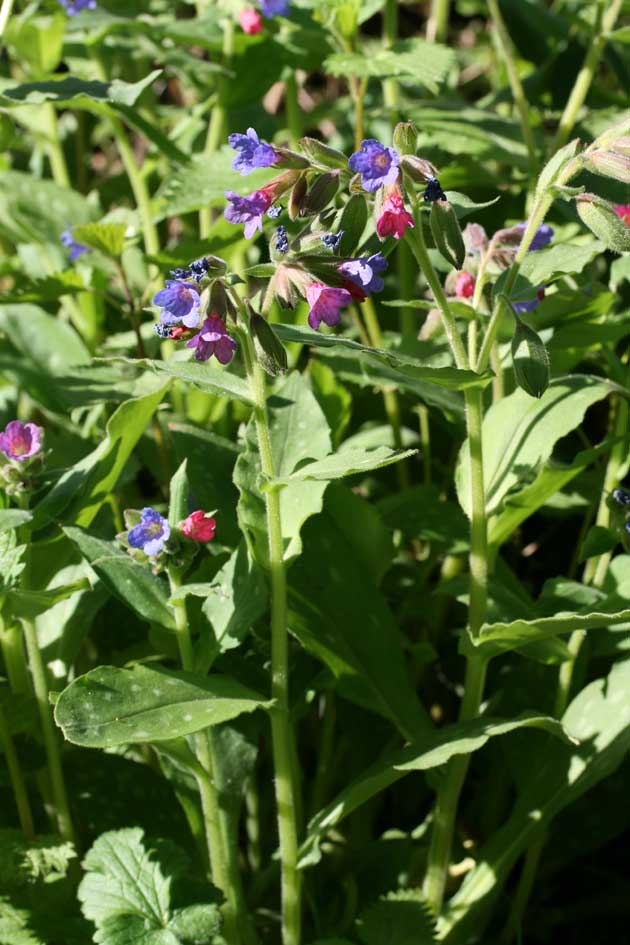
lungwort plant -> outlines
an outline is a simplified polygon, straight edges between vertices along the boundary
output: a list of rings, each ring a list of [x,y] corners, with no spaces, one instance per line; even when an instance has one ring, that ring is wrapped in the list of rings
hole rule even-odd
[[[628,425],[630,261],[630,141],[628,27],[622,0],[426,3],[261,0],[260,5],[62,0],[23,5],[1,0],[0,307],[0,749],[3,755],[0,839],[0,945],[401,945],[622,940],[627,928],[627,752],[630,745],[630,506]]]

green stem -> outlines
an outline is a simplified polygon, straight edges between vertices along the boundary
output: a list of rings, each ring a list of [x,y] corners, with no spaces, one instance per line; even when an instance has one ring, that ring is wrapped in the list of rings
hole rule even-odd
[[[367,79],[354,79],[350,78],[350,86],[355,108],[355,150],[360,150],[362,141],[364,137],[364,104],[365,94],[367,90]]]
[[[529,111],[529,104],[525,95],[514,57],[514,50],[513,45],[500,11],[498,0],[488,0],[488,8],[494,27],[499,50],[506,69],[513,98],[519,115],[524,142],[527,148],[529,165],[530,181],[535,179],[537,172],[537,162],[536,151]]]
[[[383,11],[383,37],[385,48],[389,48],[396,42],[398,34],[398,0],[385,0],[385,5]],[[393,124],[397,119],[397,113],[399,105],[399,88],[396,79],[392,78],[388,78],[383,81],[383,90],[384,104],[390,111],[390,118]]]
[[[578,74],[562,115],[559,124],[552,147],[552,152],[556,151],[567,142],[574,127],[580,110],[584,103],[593,80],[609,33],[613,28],[621,9],[622,0],[598,0],[597,20],[583,66]]]
[[[61,761],[61,754],[49,699],[49,690],[45,666],[39,646],[35,624],[31,619],[22,619],[22,625],[33,685],[40,721],[51,785],[58,830],[63,839],[75,843],[75,835],[69,808]]]
[[[21,694],[30,692],[30,685],[23,644],[23,639],[18,624],[6,627],[0,614],[0,641],[5,669],[11,690],[15,694]]]
[[[207,730],[194,734],[195,753],[200,766],[197,777],[205,828],[207,846],[213,884],[223,893],[225,900],[223,908],[226,940],[229,945],[239,945],[241,938],[240,924],[244,921],[246,912],[238,863],[228,844],[228,830],[221,808],[219,795],[214,778],[215,765],[210,734]],[[195,665],[185,601],[180,599],[172,604],[181,664],[185,671],[194,672]],[[169,569],[169,580],[172,594],[180,585],[179,577],[174,569]]]
[[[443,42],[447,39],[449,21],[450,5],[450,0],[432,0],[431,13],[427,25],[426,39],[432,42]]]
[[[18,813],[21,829],[26,839],[30,841],[34,839],[35,834],[33,818],[27,791],[21,768],[2,705],[0,705],[0,745],[4,754]]]
[[[67,189],[71,189],[71,183],[63,149],[60,139],[57,115],[54,107],[50,102],[41,106],[43,115],[48,154],[53,178],[56,184],[61,187]]]
[[[270,711],[281,866],[282,904],[282,945],[299,945],[301,936],[301,878],[297,865],[298,856],[297,807],[292,769],[292,742],[289,701],[287,604],[287,590],[282,531],[279,489],[272,486],[264,492],[266,508],[269,549],[269,562],[271,586],[271,622],[272,676],[271,693],[274,704]],[[243,331],[243,350],[247,374],[254,404],[254,415],[262,473],[270,480],[275,479],[275,474],[267,412],[264,374],[256,361],[249,335]]]
[[[2,3],[0,7],[0,38],[3,36],[12,13],[14,2],[14,0],[2,0]]]
[[[218,82],[218,96],[216,104],[213,106],[209,123],[204,151],[204,157],[208,158],[218,150],[225,135],[226,111],[223,101],[225,90],[225,80],[221,78]],[[234,46],[234,23],[229,16],[223,24],[222,63],[224,68],[228,67],[233,54]],[[210,207],[203,207],[199,213],[199,234],[201,239],[207,239],[211,228],[212,218]]]
[[[252,872],[257,873],[261,866],[260,825],[259,796],[254,773],[249,780],[245,792],[246,823],[245,823],[248,845],[248,862]]]

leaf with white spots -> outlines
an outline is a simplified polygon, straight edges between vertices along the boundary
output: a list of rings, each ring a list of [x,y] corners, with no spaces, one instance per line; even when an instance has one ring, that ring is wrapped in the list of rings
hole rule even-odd
[[[281,481],[288,484],[300,481],[328,481],[375,470],[387,466],[416,454],[418,450],[394,450],[386,446],[381,446],[375,449],[369,450],[358,448],[343,450],[318,461],[306,464],[297,469],[287,478]]]
[[[168,740],[192,734],[259,708],[268,708],[270,704],[260,695],[227,676],[201,676],[191,673],[169,671],[161,667],[137,665],[130,668],[101,666],[74,680],[60,695],[55,706],[55,719],[68,741],[87,747],[108,748],[130,743]]]

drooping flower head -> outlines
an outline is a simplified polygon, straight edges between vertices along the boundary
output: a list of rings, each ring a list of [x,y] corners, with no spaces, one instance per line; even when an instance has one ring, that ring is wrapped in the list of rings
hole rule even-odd
[[[229,202],[224,212],[225,219],[234,224],[244,223],[244,235],[246,239],[251,238],[257,230],[262,232],[263,216],[273,201],[272,195],[266,190],[259,190],[248,196],[242,197],[231,191],[227,191],[225,195]]]
[[[199,332],[189,340],[186,346],[195,350],[195,359],[199,361],[206,361],[214,355],[220,363],[225,364],[231,361],[237,346],[236,342],[229,336],[224,322],[217,314],[211,314],[204,321]]]
[[[216,521],[202,510],[198,510],[190,514],[179,526],[182,533],[189,539],[197,542],[206,543],[213,539],[216,531]]]
[[[246,134],[234,133],[229,135],[228,140],[230,147],[238,152],[232,164],[232,168],[239,171],[242,177],[259,168],[265,168],[273,165],[277,159],[277,155],[273,147],[266,142],[261,141],[256,131],[250,127]]]
[[[153,299],[154,304],[162,307],[160,318],[161,323],[165,325],[171,325],[181,322],[188,328],[195,328],[199,322],[200,306],[200,297],[198,287],[192,283],[175,280],[167,280],[165,284],[166,287],[158,292]]]
[[[167,519],[163,517],[155,510],[149,507],[144,507],[141,513],[140,522],[128,531],[127,538],[129,545],[133,548],[140,549],[149,557],[153,557],[159,554],[163,549],[170,536],[170,526]]]
[[[469,298],[473,296],[475,287],[475,279],[469,272],[462,271],[457,274],[455,282],[455,294],[457,298]]]
[[[308,318],[308,323],[313,330],[317,330],[322,322],[331,327],[340,322],[340,309],[350,304],[352,297],[349,291],[343,288],[332,288],[320,282],[312,282],[306,289],[306,298],[310,307]]]
[[[289,0],[260,0],[261,12],[265,18],[271,18],[277,16],[287,16],[290,6]]]
[[[18,420],[14,420],[9,422],[0,436],[0,452],[4,453],[7,458],[18,462],[22,462],[34,456],[40,451],[43,429],[35,424],[31,423],[25,424]]]
[[[554,235],[554,231],[552,227],[547,224],[543,224],[538,227],[529,247],[528,251],[536,251],[546,247],[552,240]],[[527,222],[525,222],[516,225],[515,229],[524,233],[527,226]]]
[[[626,228],[630,228],[630,205],[614,205],[613,207],[614,211],[619,218],[624,222]]]
[[[246,8],[239,13],[239,20],[241,27],[246,34],[251,35],[257,35],[262,31],[263,27],[262,19],[258,11],[252,8]]]
[[[413,218],[409,212],[405,210],[403,199],[399,191],[395,189],[386,197],[376,222],[376,230],[379,238],[383,239],[388,236],[392,236],[396,239],[400,239],[404,234],[407,228],[414,228]]]
[[[65,248],[69,250],[68,257],[73,262],[85,253],[90,252],[88,247],[78,243],[74,240],[71,227],[69,227],[60,235],[60,241]]]
[[[338,271],[362,290],[367,296],[373,292],[381,292],[384,286],[384,282],[380,274],[385,271],[388,265],[387,261],[381,253],[377,252],[371,256],[346,261],[338,267]]]
[[[97,5],[95,0],[59,0],[60,4],[64,7],[69,16],[74,16],[85,9],[95,9]]]
[[[398,153],[392,148],[386,147],[374,139],[364,139],[361,144],[361,150],[352,154],[348,162],[350,169],[355,173],[360,173],[362,186],[367,192],[374,192],[382,186],[394,184],[398,177],[400,159]]]

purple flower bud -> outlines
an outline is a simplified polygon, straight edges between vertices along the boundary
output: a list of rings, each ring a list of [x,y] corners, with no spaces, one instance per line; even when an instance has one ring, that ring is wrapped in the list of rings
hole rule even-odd
[[[264,189],[242,198],[232,191],[228,191],[224,194],[230,203],[224,212],[225,219],[234,224],[244,223],[244,235],[246,239],[251,238],[257,230],[262,232],[263,217],[272,202],[272,196]]]
[[[228,334],[225,324],[221,318],[215,314],[211,314],[205,320],[198,334],[189,340],[186,347],[195,349],[195,359],[199,361],[206,361],[214,355],[220,363],[226,364],[231,361],[237,346],[236,342]]]
[[[361,174],[362,187],[369,192],[374,192],[384,185],[393,185],[398,178],[400,158],[396,151],[392,148],[387,148],[375,139],[366,139],[361,142],[361,150],[352,154],[348,162],[350,168],[353,172]]]
[[[25,424],[18,420],[8,422],[4,432],[0,433],[0,450],[10,459],[22,462],[34,456],[40,451],[43,429],[35,424],[31,423]]]
[[[338,271],[361,289],[368,295],[374,292],[381,292],[384,286],[384,282],[380,275],[388,266],[387,261],[379,251],[371,256],[346,261],[338,267]]]
[[[153,303],[162,307],[160,318],[161,323],[165,325],[171,325],[181,321],[187,328],[194,328],[198,325],[200,309],[200,297],[198,289],[194,284],[172,280],[167,280],[165,289],[159,291],[153,298]]]
[[[317,330],[322,322],[331,327],[340,322],[340,309],[351,303],[352,297],[349,291],[343,288],[333,288],[319,282],[313,282],[306,289],[306,297],[310,307],[308,318],[308,323],[313,330]]]
[[[423,194],[424,202],[434,202],[437,200],[447,200],[446,195],[441,186],[438,179],[432,176],[428,178],[426,188]]]
[[[554,235],[554,231],[552,227],[546,224],[543,224],[538,227],[529,247],[528,251],[536,251],[546,247],[552,240]],[[521,231],[524,233],[527,226],[527,222],[515,225],[514,229]]]
[[[70,261],[74,261],[83,254],[89,252],[89,248],[76,242],[73,238],[72,229],[68,228],[60,235],[60,241],[65,248],[69,250],[69,257]]]
[[[129,530],[127,536],[130,547],[140,549],[149,557],[153,557],[159,554],[163,549],[170,536],[170,526],[167,519],[163,518],[157,511],[149,507],[145,507],[142,511],[140,523]]]
[[[243,177],[258,168],[265,168],[273,165],[277,158],[276,152],[271,145],[259,139],[257,132],[249,127],[246,134],[234,133],[228,136],[228,140],[230,147],[238,152],[232,164],[232,168],[240,172]]]
[[[336,252],[342,239],[344,234],[344,230],[340,230],[336,233],[328,233],[321,236],[321,241],[325,247],[335,252]]]
[[[516,314],[528,313],[534,311],[545,297],[545,287],[538,289],[536,298],[528,301],[512,302],[512,307]]]
[[[73,16],[85,9],[95,9],[97,5],[95,0],[59,0],[60,4],[64,7],[69,16]]]
[[[275,16],[286,16],[289,10],[290,6],[289,0],[260,0],[260,6],[262,14],[266,18],[271,18]]]

